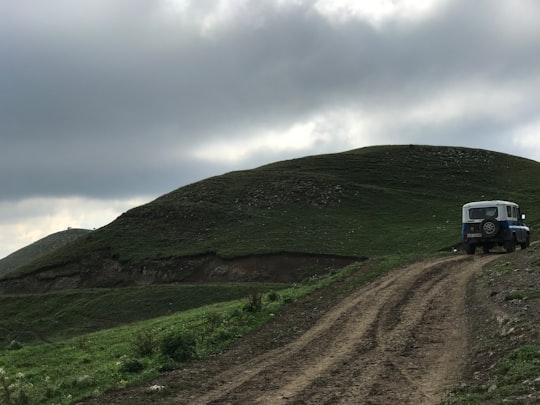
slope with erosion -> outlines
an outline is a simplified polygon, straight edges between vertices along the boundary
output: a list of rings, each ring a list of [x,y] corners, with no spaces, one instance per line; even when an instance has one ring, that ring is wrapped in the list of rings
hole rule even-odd
[[[300,268],[301,277],[332,267],[322,259],[345,260],[395,253],[432,252],[459,244],[461,205],[471,200],[488,199],[506,199],[518,201],[529,215],[528,222],[534,224],[540,220],[532,208],[540,205],[540,187],[535,180],[540,176],[540,164],[530,160],[479,149],[406,145],[370,147],[342,153],[314,156],[271,164],[251,170],[228,173],[180,188],[149,203],[126,212],[110,224],[79,240],[73,245],[34,262],[0,281],[0,290],[54,288],[85,286],[107,286],[188,280],[202,273],[212,277],[216,268],[224,278],[233,280],[236,273],[242,277],[251,271],[237,258],[250,258],[255,265],[271,262],[266,255],[287,253],[306,254],[306,259],[291,268]],[[281,267],[277,264],[266,268],[261,277],[271,280]]]

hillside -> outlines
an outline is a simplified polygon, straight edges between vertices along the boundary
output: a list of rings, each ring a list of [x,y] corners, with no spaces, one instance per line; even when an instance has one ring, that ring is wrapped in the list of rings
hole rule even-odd
[[[60,248],[91,232],[90,230],[69,228],[69,229],[51,234],[27,246],[20,249],[0,260],[0,275],[6,274],[17,269],[17,268],[27,264]]]
[[[460,244],[461,204],[470,201],[484,199],[506,199],[519,202],[527,215],[529,226],[540,222],[540,213],[534,211],[540,204],[540,163],[509,155],[478,149],[407,145],[369,147],[342,153],[314,156],[280,162],[245,171],[234,172],[211,178],[177,189],[149,203],[126,212],[110,224],[49,255],[42,258],[4,277],[0,290],[20,290],[45,284],[49,288],[128,285],[132,284],[209,279],[244,279],[257,270],[256,279],[271,280],[275,272],[283,268],[279,261],[285,251],[293,254],[291,268],[301,269],[301,277],[319,271],[341,257],[353,259],[389,254],[428,254]],[[294,260],[304,253],[310,260]],[[327,261],[313,269],[321,258]]]

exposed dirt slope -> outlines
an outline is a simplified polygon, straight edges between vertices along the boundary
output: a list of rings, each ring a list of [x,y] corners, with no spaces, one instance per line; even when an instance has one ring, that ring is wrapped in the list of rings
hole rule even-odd
[[[468,282],[483,266],[498,257],[494,255],[470,257],[458,256],[421,262],[396,271],[345,296],[329,309],[304,308],[304,317],[312,320],[298,326],[307,328],[295,337],[281,342],[270,326],[256,335],[241,341],[230,350],[223,354],[162,377],[154,383],[165,388],[154,394],[148,394],[148,385],[114,393],[105,399],[107,403],[236,404],[245,403],[280,404],[309,404],[346,403],[382,404],[397,403],[432,404],[440,402],[451,385],[457,382],[463,371],[468,344],[468,332],[466,316],[466,295]],[[275,320],[282,323],[287,319]]]

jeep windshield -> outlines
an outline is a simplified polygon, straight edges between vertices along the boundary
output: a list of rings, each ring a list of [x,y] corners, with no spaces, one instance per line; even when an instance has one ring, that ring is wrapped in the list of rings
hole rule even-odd
[[[496,218],[498,215],[498,211],[497,207],[483,207],[479,208],[473,208],[469,209],[469,218],[471,219],[475,219]]]

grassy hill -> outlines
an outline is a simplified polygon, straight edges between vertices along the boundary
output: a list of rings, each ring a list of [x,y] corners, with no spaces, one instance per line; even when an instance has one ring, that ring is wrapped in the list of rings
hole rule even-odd
[[[6,274],[17,269],[18,268],[31,262],[38,258],[46,255],[72,242],[78,238],[91,232],[90,230],[69,228],[69,229],[49,235],[11,254],[0,260],[0,275]]]
[[[314,156],[280,162],[245,171],[233,172],[201,181],[175,190],[145,205],[130,210],[108,225],[4,277],[14,279],[32,275],[38,279],[50,279],[58,276],[89,274],[96,280],[123,273],[129,278],[142,272],[153,273],[165,272],[176,280],[193,275],[194,268],[184,264],[209,254],[228,260],[247,255],[284,252],[370,257],[388,254],[425,254],[448,248],[460,242],[461,205],[469,201],[488,199],[505,199],[517,201],[528,214],[528,223],[535,226],[540,220],[540,213],[534,210],[540,205],[540,163],[519,157],[483,150],[465,148],[405,145],[369,147],[342,153]]]
[[[142,206],[129,211],[110,224],[1,277],[0,285],[27,281],[30,286],[59,279],[55,287],[64,290],[37,294],[0,294],[0,369],[25,389],[33,403],[67,403],[102,394],[105,390],[150,379],[171,368],[183,366],[166,351],[172,337],[197,337],[197,357],[219,352],[237,338],[260,326],[288,305],[329,283],[336,292],[355,287],[342,281],[351,274],[362,274],[362,283],[409,260],[410,256],[431,255],[460,243],[461,204],[479,199],[506,199],[518,202],[527,214],[527,223],[535,228],[540,224],[540,184],[540,162],[485,150],[408,145],[371,147],[343,153],[308,157],[271,164],[251,170],[229,173],[183,187]],[[127,279],[139,277],[137,283],[160,281],[155,275],[174,274],[188,282],[197,268],[189,263],[205,263],[238,271],[238,266],[265,273],[268,260],[286,272],[297,272],[305,280],[300,283],[270,283],[275,273],[264,283],[181,283],[125,288],[71,289],[84,276],[93,286],[111,287],[119,274]],[[350,261],[357,257],[375,257],[320,277],[313,276],[322,269],[314,264],[324,262],[324,266],[341,255]],[[322,297],[332,300],[326,289],[307,300],[306,308],[320,307]],[[258,291],[262,293],[262,311],[246,310]],[[275,335],[294,333],[295,324],[288,324]],[[303,267],[289,265],[298,258],[308,258]]]

